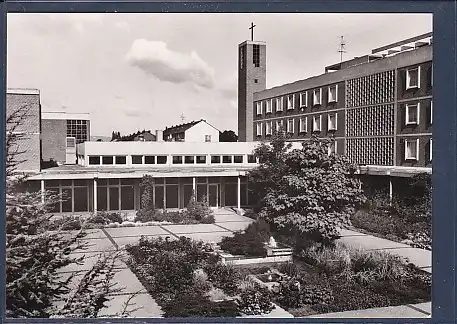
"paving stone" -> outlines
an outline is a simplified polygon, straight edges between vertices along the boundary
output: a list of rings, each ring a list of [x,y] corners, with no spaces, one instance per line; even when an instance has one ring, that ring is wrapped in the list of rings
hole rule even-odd
[[[148,235],[152,235],[167,234],[167,232],[159,226],[139,226],[137,227],[129,227],[111,228],[107,228],[105,229],[108,234],[112,237],[118,237],[135,236],[139,237],[143,235],[147,236]]]
[[[122,288],[121,294],[125,294],[129,293],[129,294],[141,292],[147,292],[143,286],[134,273],[127,267],[123,269],[119,269],[114,276],[112,282],[117,284],[114,288]]]
[[[384,239],[368,235],[362,236],[346,236],[339,239],[338,241],[355,248],[362,248],[368,250],[378,249],[405,248],[409,248],[410,246],[403,244]]]
[[[150,295],[146,293],[142,293],[134,296],[131,300],[132,305],[126,309],[133,312],[128,314],[128,318],[155,318],[162,317],[163,313],[160,307]],[[100,317],[119,317],[115,315],[123,310],[125,304],[129,298],[132,294],[126,295],[120,295],[109,297],[112,299],[105,304],[108,306],[102,309],[99,314]]]
[[[424,303],[416,304],[408,305],[408,306],[419,309],[429,314],[431,314],[432,311],[431,306],[431,302],[428,302]]]
[[[429,267],[421,267],[421,270],[426,271],[424,272],[432,273],[432,267],[431,266]]]
[[[354,231],[346,229],[340,229],[340,234],[342,237],[349,236],[365,236],[368,234],[361,233]]]
[[[222,237],[230,236],[234,236],[232,232],[227,231],[225,232],[221,232],[205,233],[201,233],[185,234],[185,236],[191,238],[195,240],[201,240],[208,243],[213,242],[217,243],[221,241]]]
[[[310,318],[426,318],[431,317],[423,313],[404,305],[405,306],[397,306],[389,307],[375,308],[363,310],[351,311],[337,313],[319,314],[320,315],[307,316]]]
[[[116,242],[116,243],[120,249],[124,248],[126,244],[134,244],[138,243],[141,237],[127,236],[125,237],[116,237],[112,239]],[[171,234],[167,234],[165,235],[156,235],[146,236],[146,238],[154,238],[161,237],[166,238],[167,236],[171,238],[169,239],[176,239],[176,237]]]
[[[112,243],[108,238],[103,238],[105,239],[88,239],[90,240],[85,239],[79,240],[82,242],[87,242],[87,248],[82,250],[81,249],[81,253],[93,252],[97,252],[114,251],[116,250],[115,246]]]
[[[215,220],[215,222],[253,222],[254,220],[250,218],[243,216],[237,214],[233,212],[229,212],[221,214],[216,213],[214,214]]]
[[[231,231],[237,231],[244,230],[252,222],[227,222],[223,223],[215,223],[215,224],[224,228]]]
[[[169,231],[175,234],[196,233],[208,233],[221,231],[223,230],[219,227],[213,224],[191,224],[187,225],[162,225],[161,227],[168,231]]]
[[[83,255],[85,256],[83,261],[82,264],[71,264],[56,271],[59,273],[66,272],[74,272],[87,271],[91,269],[103,253],[97,252],[89,252],[87,253],[80,253],[70,254],[71,257],[75,257],[75,258],[79,257]],[[119,268],[125,268],[126,266],[125,264],[121,263],[121,257],[120,260],[116,262],[115,266]]]
[[[399,249],[390,249],[385,251],[396,254],[409,259],[410,262],[421,268],[424,267],[430,267],[432,266],[432,255],[431,251],[426,250],[417,248],[409,247],[411,248]],[[431,268],[429,269],[431,273]],[[423,270],[427,271],[427,269]]]

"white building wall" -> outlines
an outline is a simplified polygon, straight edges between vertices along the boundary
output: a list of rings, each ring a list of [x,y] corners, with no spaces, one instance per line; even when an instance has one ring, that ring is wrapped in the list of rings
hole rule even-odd
[[[210,135],[211,137],[211,142],[219,142],[219,131],[207,123],[205,122],[201,122],[188,129],[185,133],[185,141],[188,142],[205,142],[206,135]]]

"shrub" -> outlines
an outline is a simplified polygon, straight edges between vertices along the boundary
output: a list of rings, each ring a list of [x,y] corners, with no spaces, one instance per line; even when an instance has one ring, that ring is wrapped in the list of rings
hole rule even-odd
[[[80,230],[82,226],[81,218],[77,216],[61,216],[63,217],[53,220],[49,221],[49,229],[52,230],[59,230],[57,229],[66,230]]]
[[[259,220],[252,223],[246,228],[244,232],[236,232],[233,237],[224,237],[221,241],[220,245],[221,249],[235,255],[258,256],[265,257],[267,253],[265,246],[265,244],[268,240],[270,236],[269,225],[263,220]]]
[[[187,207],[187,212],[190,219],[193,219],[201,223],[214,223],[214,217],[212,209],[209,207],[208,200],[206,196],[202,197],[202,201],[197,201],[194,191],[192,194],[189,203]]]
[[[298,270],[297,265],[292,262],[287,262],[285,263],[280,263],[278,266],[278,270],[282,273],[290,277],[294,277],[298,276]]]
[[[102,225],[106,225],[110,223],[122,223],[123,221],[122,217],[119,213],[113,212],[109,212],[101,211],[92,215],[87,219],[87,223],[91,224]]]
[[[429,234],[424,232],[418,232],[416,233],[408,233],[407,235],[407,239],[403,241],[403,243],[408,244],[414,247],[420,248],[432,251],[432,242],[431,238]]]
[[[157,217],[156,216],[157,212],[153,209],[148,209],[146,210],[142,209],[141,209],[137,211],[137,212],[134,219],[134,222],[139,222],[144,223],[154,221],[158,221]]]
[[[333,292],[330,288],[311,285],[307,285],[302,278],[295,278],[297,279],[292,279],[281,281],[279,287],[276,288],[277,292],[277,296],[276,298],[279,303],[287,308],[298,308],[304,305],[329,304],[334,300]]]
[[[166,303],[162,308],[165,313],[165,317],[235,317],[240,315],[237,305],[233,301],[213,302],[208,299],[208,298],[198,294],[184,294],[182,295],[178,295],[177,298]]]
[[[267,314],[271,312],[275,307],[272,302],[272,297],[270,292],[267,288],[257,285],[253,287],[249,287],[240,293],[239,297],[237,299],[237,305],[239,310],[243,313],[247,315],[256,315]]]
[[[241,279],[241,274],[234,267],[229,265],[225,265],[220,262],[215,263],[210,263],[205,266],[204,269],[208,276],[209,281],[211,281],[215,287],[219,288],[227,294],[232,296],[236,294],[238,290],[238,286]]]

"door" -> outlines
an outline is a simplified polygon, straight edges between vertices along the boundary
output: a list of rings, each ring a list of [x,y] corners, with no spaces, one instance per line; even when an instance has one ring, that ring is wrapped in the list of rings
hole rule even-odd
[[[217,184],[209,184],[208,187],[208,196],[209,206],[214,208],[218,208],[219,185]]]

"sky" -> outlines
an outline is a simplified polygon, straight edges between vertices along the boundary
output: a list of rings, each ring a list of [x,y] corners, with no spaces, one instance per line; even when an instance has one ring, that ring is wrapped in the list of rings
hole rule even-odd
[[[343,60],[370,53],[372,49],[404,39],[432,31],[432,15],[426,14],[197,14],[27,14],[10,13],[7,17],[7,87],[12,88],[32,88],[40,90],[42,111],[59,111],[90,114],[92,135],[109,136],[113,130],[127,135],[143,129],[155,130],[203,118],[220,130],[237,130],[237,80],[238,44],[250,38],[250,23],[255,22],[254,39],[267,42],[267,88],[322,74],[325,66],[340,62],[339,45],[341,36],[345,36],[346,50]]]

